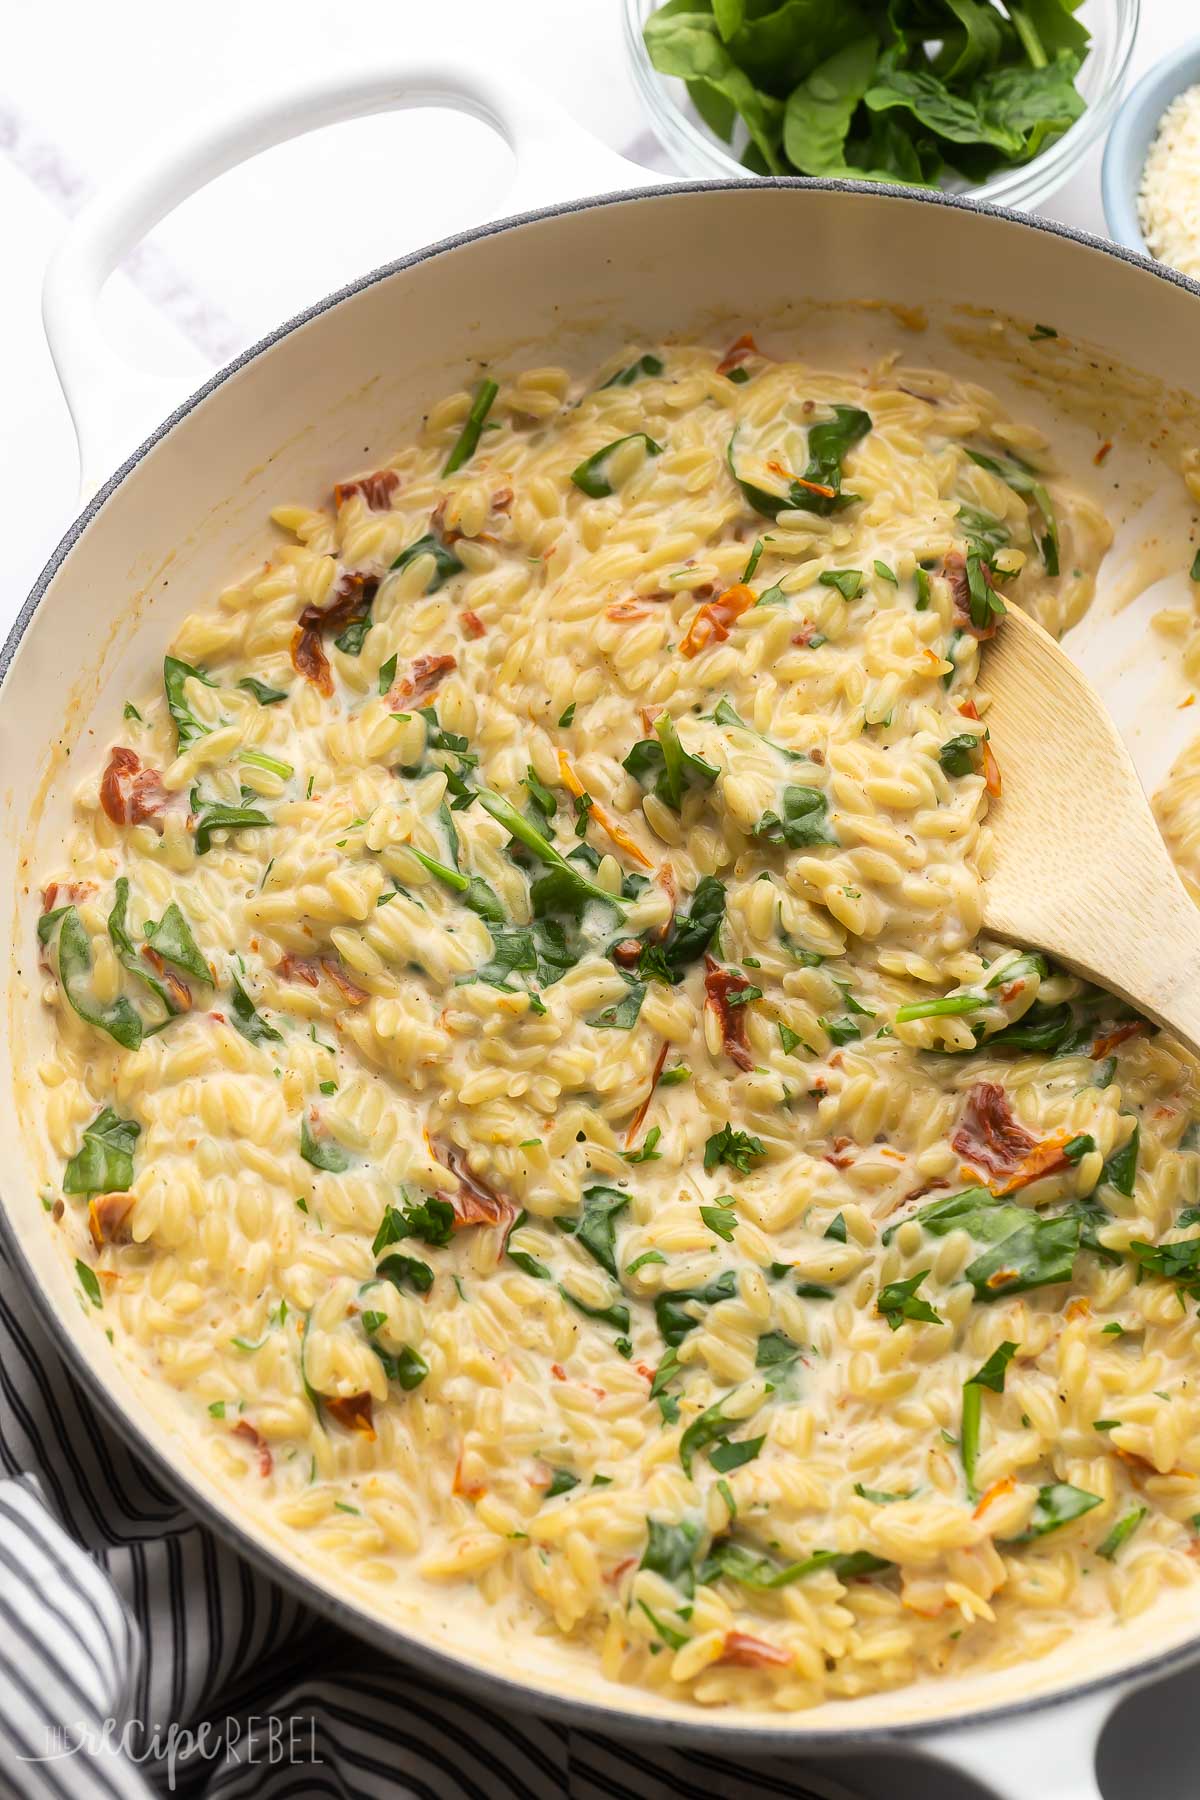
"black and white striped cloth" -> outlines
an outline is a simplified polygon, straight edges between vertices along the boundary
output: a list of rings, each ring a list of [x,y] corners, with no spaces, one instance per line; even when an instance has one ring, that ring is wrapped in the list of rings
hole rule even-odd
[[[192,1800],[385,1800],[674,1800],[854,1800],[865,1791],[899,1795],[895,1778],[852,1791],[824,1768],[804,1772],[777,1759],[750,1764],[692,1751],[652,1748],[485,1706],[380,1653],[322,1620],[250,1568],[198,1523],[103,1424],[60,1360],[15,1271],[0,1257],[0,1796],[26,1800],[141,1800],[171,1792]]]

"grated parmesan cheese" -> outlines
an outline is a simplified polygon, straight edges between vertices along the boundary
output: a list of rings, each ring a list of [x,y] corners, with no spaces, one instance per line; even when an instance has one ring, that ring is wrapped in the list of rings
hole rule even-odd
[[[1180,94],[1165,111],[1145,162],[1138,200],[1139,219],[1146,246],[1155,258],[1190,276],[1200,276],[1200,83]]]

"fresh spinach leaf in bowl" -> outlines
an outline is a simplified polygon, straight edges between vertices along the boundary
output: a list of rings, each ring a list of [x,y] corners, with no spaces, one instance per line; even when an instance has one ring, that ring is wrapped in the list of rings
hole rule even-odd
[[[1081,117],[1086,105],[1075,84],[1090,42],[1088,30],[1073,16],[1078,0],[1025,0],[1002,11],[989,0],[667,0],[644,25],[645,48],[658,72],[684,80],[692,103],[712,132],[732,144],[740,121],[747,137],[742,163],[757,174],[834,176],[936,187],[948,176],[979,184],[1000,170],[1029,162]]]

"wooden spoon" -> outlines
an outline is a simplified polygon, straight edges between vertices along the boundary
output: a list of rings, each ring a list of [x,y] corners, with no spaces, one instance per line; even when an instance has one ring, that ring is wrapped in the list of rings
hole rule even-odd
[[[994,865],[984,885],[984,927],[1000,937],[1044,952],[1057,962],[1123,998],[1200,1055],[1200,913],[1175,870],[1126,747],[1098,695],[1045,629],[1012,605],[983,654],[983,682],[993,704],[985,717],[1003,788],[987,814],[994,841]]]

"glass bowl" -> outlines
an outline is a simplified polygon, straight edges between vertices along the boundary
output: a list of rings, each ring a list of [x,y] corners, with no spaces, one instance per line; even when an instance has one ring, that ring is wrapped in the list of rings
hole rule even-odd
[[[956,182],[948,190],[1018,209],[1032,208],[1048,199],[1069,177],[1081,159],[1106,131],[1120,99],[1139,20],[1141,0],[1083,0],[1077,15],[1090,31],[1093,40],[1076,85],[1087,102],[1087,110],[1065,133],[1029,163],[1000,172],[981,185]],[[659,0],[623,0],[625,37],[635,83],[660,142],[684,176],[746,179],[749,173],[734,150],[712,132],[691,103],[682,80],[660,74],[651,63],[642,38],[643,23],[657,10]]]

